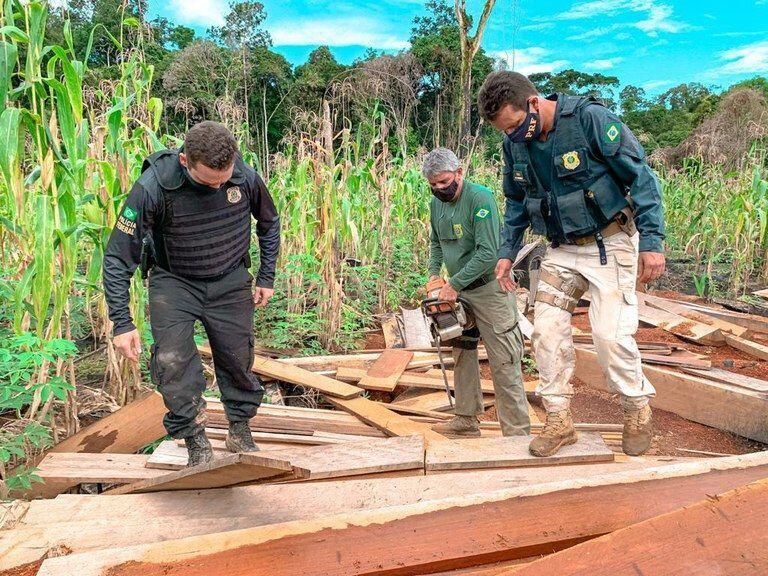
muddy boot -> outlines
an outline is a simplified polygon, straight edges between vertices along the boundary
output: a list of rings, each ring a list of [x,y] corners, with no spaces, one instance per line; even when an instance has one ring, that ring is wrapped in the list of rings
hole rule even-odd
[[[652,412],[649,404],[639,408],[625,408],[624,413],[624,425],[622,437],[622,448],[624,453],[631,456],[638,456],[643,454],[649,449],[653,435],[652,424]]]
[[[254,452],[260,450],[254,443],[248,420],[239,422],[230,422],[225,444],[228,450],[235,453],[242,452]]]
[[[210,462],[213,460],[213,455],[212,446],[202,430],[190,436],[184,438],[185,444],[188,451],[188,462],[187,466],[190,467]]]
[[[577,443],[578,437],[574,428],[571,412],[568,408],[557,412],[548,412],[545,426],[536,438],[533,439],[529,446],[529,452],[533,455],[539,457],[545,457],[554,455],[561,447]]]
[[[434,425],[432,429],[440,434],[451,436],[476,437],[480,437],[481,434],[476,416],[466,416],[456,415],[451,420]]]

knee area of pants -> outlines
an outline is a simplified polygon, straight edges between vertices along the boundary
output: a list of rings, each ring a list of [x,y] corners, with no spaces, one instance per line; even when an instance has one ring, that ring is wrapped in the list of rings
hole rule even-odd
[[[156,353],[155,360],[164,372],[170,372],[181,371],[188,364],[189,359],[183,355],[173,350],[169,351],[161,350]]]

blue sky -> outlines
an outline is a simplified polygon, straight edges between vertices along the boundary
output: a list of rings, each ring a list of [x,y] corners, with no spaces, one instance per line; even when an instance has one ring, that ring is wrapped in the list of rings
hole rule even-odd
[[[726,87],[740,80],[758,75],[768,75],[768,0],[693,1],[647,0],[553,0],[549,2],[526,0],[498,0],[483,40],[484,49],[524,73],[555,71],[566,68],[617,75],[622,83],[641,86],[653,95],[682,82],[701,82],[707,85]],[[329,45],[339,61],[348,63],[364,53],[367,47],[394,52],[407,47],[413,17],[425,13],[424,4],[421,0],[299,0],[264,0],[267,17],[265,26],[272,35],[274,47],[294,64],[301,64],[316,45]],[[149,0],[151,15],[164,15],[175,22],[191,26],[203,34],[207,27],[220,23],[228,10],[228,0]],[[467,0],[472,14],[480,15],[482,0]]]

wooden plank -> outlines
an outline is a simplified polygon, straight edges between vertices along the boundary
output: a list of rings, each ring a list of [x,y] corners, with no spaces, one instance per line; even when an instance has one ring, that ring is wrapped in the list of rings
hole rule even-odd
[[[292,406],[281,406],[265,404],[259,408],[257,415],[250,422],[251,428],[294,433],[307,431],[327,433],[349,434],[366,436],[383,437],[382,433],[377,429],[362,422],[357,418],[347,413],[334,410]],[[208,398],[206,411],[210,414],[214,413],[224,415],[223,405],[216,399]]]
[[[541,458],[531,455],[528,450],[531,438],[522,436],[517,436],[494,438],[470,438],[437,443],[428,447],[426,455],[426,471],[511,467],[538,466],[577,463],[613,461],[615,455],[606,445],[599,433],[581,433],[576,444],[561,448],[554,456]]]
[[[347,399],[356,397],[362,393],[360,389],[331,378],[313,373],[307,370],[264,357],[255,356],[252,368],[254,372],[280,380],[315,390],[330,396]]]
[[[643,372],[656,389],[657,395],[650,400],[652,406],[678,414],[684,418],[762,442],[768,442],[768,402],[763,394],[736,386],[712,381],[659,367],[644,365]],[[575,374],[585,384],[601,389],[606,389],[603,374],[597,362],[596,353],[580,347],[576,347],[577,360]]]
[[[403,321],[403,328],[405,343],[407,347],[423,347],[432,345],[432,340],[427,323],[421,308],[409,309],[401,307],[401,313]]]
[[[158,471],[148,470],[145,466],[149,455],[95,453],[49,453],[38,464],[36,473],[44,483],[34,483],[31,489],[24,492],[26,498],[51,498],[82,483],[125,483],[158,476]]]
[[[736,312],[728,309],[712,308],[696,304],[677,301],[688,307],[704,314],[744,327],[751,331],[768,334],[768,318],[760,315]]]
[[[411,436],[379,439],[367,439],[362,442],[352,442],[327,446],[303,447],[273,450],[260,452],[258,456],[288,460],[294,466],[307,470],[307,476],[301,481],[349,477],[387,472],[410,470],[424,470],[424,440],[422,436]],[[171,458],[164,457],[163,462],[172,469],[180,469],[187,465],[186,450],[172,443],[164,448],[165,454],[171,454]],[[214,453],[218,459],[225,454]],[[170,452],[171,447],[175,449],[175,454]]]
[[[304,469],[293,467],[288,460],[264,457],[256,453],[239,453],[225,456],[208,463],[161,475],[109,490],[104,494],[124,494],[150,492],[169,490],[182,490],[216,488],[288,475],[302,477],[309,473]]]
[[[724,344],[725,339],[721,331],[715,327],[700,323],[667,311],[652,307],[643,300],[643,294],[638,291],[639,309],[639,320],[652,326],[657,327],[686,340],[699,344],[719,346]]]
[[[445,437],[433,431],[429,426],[415,422],[409,418],[396,413],[390,410],[383,405],[362,397],[349,400],[328,397],[327,400],[333,405],[356,416],[365,422],[377,428],[389,436],[400,436],[423,435],[425,439],[433,441],[445,440]]]
[[[692,368],[699,369],[711,367],[711,360],[701,358],[697,355],[692,353],[683,353],[676,351],[668,355],[661,355],[644,351],[640,351],[642,362],[652,364],[674,366],[685,368]]]
[[[395,411],[400,408],[410,408],[441,413],[452,409],[445,392],[435,391],[425,391],[407,398],[397,399],[388,405],[391,409]],[[488,407],[492,406],[495,400],[495,396],[491,395],[483,395],[483,406]],[[414,389],[420,391],[422,389]]]
[[[114,453],[131,454],[166,435],[162,422],[166,409],[160,394],[156,392],[151,392],[103,418],[102,418],[70,437],[52,447],[48,452],[61,453],[81,452],[98,453]]]
[[[386,348],[397,348],[401,349],[405,348],[405,340],[396,314],[392,313],[387,313],[382,315],[380,321]]]
[[[525,567],[512,570],[497,570],[496,575],[535,576],[552,573],[561,576],[630,576],[660,574],[673,575],[763,576],[768,573],[768,533],[764,528],[764,521],[768,511],[768,480],[761,480],[716,496],[709,496],[695,504],[638,523],[531,563]]]
[[[408,366],[413,357],[413,353],[405,350],[390,349],[383,352],[373,365],[363,376],[358,383],[359,387],[369,390],[388,392],[392,392],[397,385],[399,379]]]
[[[520,488],[336,515],[318,519],[285,523],[130,547],[101,550],[48,559],[42,565],[37,576],[203,576],[231,575],[233,566],[247,566],[249,576],[277,576],[301,574],[305,576],[337,576],[355,574],[417,574],[527,557],[564,548],[586,539],[596,537],[676,509],[765,476],[768,469],[768,454],[754,454],[736,461],[726,458],[655,469],[539,485],[533,493]]]
[[[759,392],[768,393],[768,381],[750,377],[733,372],[718,368],[713,368],[706,370],[684,368],[683,371],[690,374],[714,381],[746,388]]]
[[[768,289],[762,289],[764,290],[754,291],[752,294],[756,296],[768,299]]]
[[[437,368],[436,372],[416,373],[406,371],[400,377],[398,381],[398,385],[441,390],[445,389],[441,371]],[[336,373],[336,378],[348,382],[357,382],[360,387],[364,387],[367,384],[361,380],[365,374],[364,369],[349,367],[339,367]],[[481,379],[481,389],[484,394],[494,394],[493,380]],[[447,371],[450,388],[454,390],[453,379],[453,372]]]
[[[768,361],[768,346],[742,338],[728,334],[725,338],[728,345],[761,360]]]
[[[708,325],[715,327],[724,333],[728,333],[737,336],[743,336],[748,333],[748,329],[721,319],[712,317],[692,309],[682,304],[662,298],[647,294],[643,294],[640,298],[647,304],[659,309],[687,318],[701,324]]]
[[[355,510],[376,508],[519,487],[530,493],[539,484],[555,481],[651,467],[652,461],[642,458],[634,458],[627,462],[553,467],[447,472],[438,475],[389,478],[358,477],[353,479],[315,483],[268,484],[200,491],[182,491],[124,495],[105,498],[82,495],[66,495],[54,500],[27,503],[33,510],[14,531],[0,531],[0,570],[39,560],[58,550],[68,550],[74,553],[90,550],[134,545],[167,540],[170,533],[179,538],[301,519],[305,520]]]

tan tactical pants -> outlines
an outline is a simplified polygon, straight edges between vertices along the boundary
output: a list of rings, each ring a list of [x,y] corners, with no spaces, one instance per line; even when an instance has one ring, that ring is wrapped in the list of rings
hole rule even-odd
[[[523,349],[523,337],[517,322],[517,308],[514,295],[502,292],[497,281],[493,280],[484,286],[472,290],[462,291],[459,296],[467,301],[472,308],[480,334],[485,344],[494,384],[496,408],[503,436],[526,435],[530,433],[530,421],[521,368]],[[454,373],[456,402],[455,411],[456,415],[473,416],[484,412],[477,350],[454,347],[453,354],[455,361]]]
[[[575,366],[575,360],[571,324],[571,313],[555,304],[574,303],[574,299],[564,293],[570,286],[586,280],[591,300],[589,315],[593,339],[599,363],[611,391],[620,394],[625,407],[643,407],[656,392],[642,372],[640,354],[634,338],[638,325],[638,301],[635,289],[638,253],[638,233],[631,237],[622,232],[604,239],[608,262],[606,266],[600,264],[598,247],[595,243],[583,246],[563,245],[548,250],[540,268],[565,282],[561,290],[540,281],[538,291],[553,295],[558,301],[554,304],[540,301],[535,302],[533,349],[539,372],[540,384],[536,389],[547,411],[558,411],[568,408],[574,390],[570,382]]]

